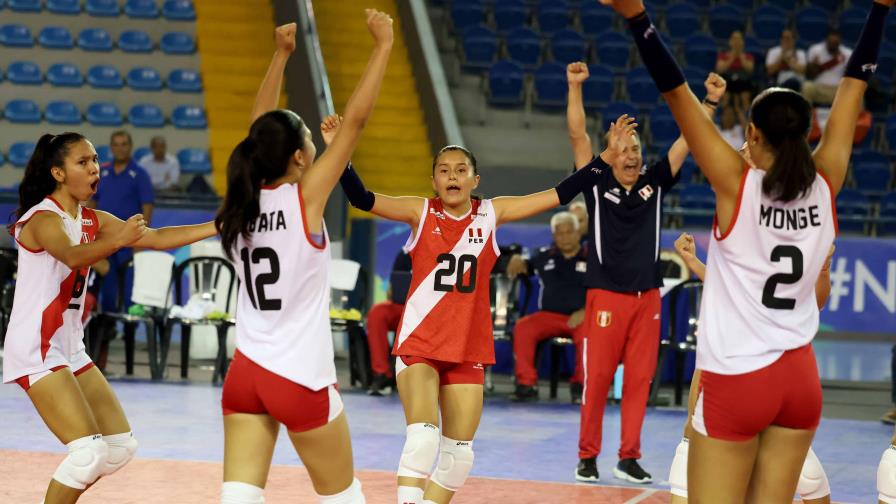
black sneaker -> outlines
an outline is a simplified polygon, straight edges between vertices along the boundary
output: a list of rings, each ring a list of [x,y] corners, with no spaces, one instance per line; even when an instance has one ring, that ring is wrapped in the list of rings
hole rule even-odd
[[[575,474],[576,481],[593,483],[600,480],[598,471],[596,465],[596,457],[591,457],[593,458],[580,459]]]
[[[615,477],[629,482],[643,484],[652,483],[652,476],[642,468],[634,458],[620,460],[613,471]]]
[[[583,385],[580,383],[570,383],[570,388],[571,404],[582,405]]]
[[[537,387],[522,385],[517,385],[515,390],[509,397],[510,400],[516,402],[523,402],[538,401],[538,391]]]
[[[390,395],[393,389],[392,384],[392,379],[384,375],[376,374],[373,379],[370,387],[368,390],[368,395],[375,396],[381,396]]]

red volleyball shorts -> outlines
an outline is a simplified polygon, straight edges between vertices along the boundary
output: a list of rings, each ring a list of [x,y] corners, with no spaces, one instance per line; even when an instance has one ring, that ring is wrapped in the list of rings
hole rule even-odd
[[[424,364],[434,369],[439,375],[440,381],[440,385],[465,384],[484,385],[484,367],[481,363],[473,362],[466,362],[458,363],[435,360],[422,357],[412,356],[399,356],[396,360],[396,376],[408,367],[414,364]]]

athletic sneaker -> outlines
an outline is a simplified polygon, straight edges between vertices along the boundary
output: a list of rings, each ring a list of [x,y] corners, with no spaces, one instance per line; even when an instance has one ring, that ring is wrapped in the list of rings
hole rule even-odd
[[[373,379],[370,387],[368,390],[368,395],[375,396],[381,396],[390,395],[392,392],[392,379],[386,376],[387,375],[376,374]]]
[[[583,386],[581,383],[570,383],[570,390],[571,400],[572,404],[580,405],[582,404]]]
[[[515,390],[509,397],[511,401],[518,402],[523,402],[538,401],[538,391],[537,387],[522,385],[517,385]]]
[[[600,479],[598,470],[596,464],[596,457],[590,457],[592,458],[580,459],[580,460],[577,466],[575,477],[576,481],[583,482],[598,482]]]
[[[652,476],[642,468],[634,458],[620,460],[613,471],[615,477],[629,482],[643,484],[652,483]]]

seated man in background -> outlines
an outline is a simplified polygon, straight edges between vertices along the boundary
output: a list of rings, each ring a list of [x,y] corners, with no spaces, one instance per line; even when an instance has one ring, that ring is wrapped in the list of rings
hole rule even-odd
[[[559,212],[553,216],[550,223],[554,241],[553,245],[542,248],[536,256],[527,262],[521,255],[513,255],[507,269],[508,276],[537,273],[541,286],[538,311],[520,319],[514,328],[513,347],[515,359],[516,391],[510,396],[513,401],[530,401],[538,398],[535,356],[537,344],[543,340],[555,337],[572,337],[576,347],[576,365],[574,374],[570,381],[570,392],[573,403],[580,405],[583,385],[582,348],[585,334],[583,320],[586,294],[585,281],[587,248],[582,246],[578,219],[571,212]]]
[[[154,189],[164,191],[177,190],[180,176],[180,166],[177,157],[166,152],[166,141],[164,137],[160,136],[156,136],[151,139],[150,146],[151,152],[138,160],[138,164],[148,172]]]
[[[386,301],[374,305],[368,312],[366,324],[367,338],[369,349],[371,367],[374,374],[368,394],[378,396],[391,394],[394,384],[394,376],[392,367],[390,363],[391,351],[388,339],[388,333],[397,329],[404,309],[404,305],[410,281],[411,261],[410,256],[402,251],[397,255],[392,268],[392,277]],[[397,285],[400,279],[396,274],[398,272],[407,272],[406,282],[401,285]]]

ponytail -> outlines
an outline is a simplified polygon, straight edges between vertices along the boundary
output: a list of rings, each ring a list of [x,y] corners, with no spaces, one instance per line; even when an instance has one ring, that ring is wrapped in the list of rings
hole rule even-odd
[[[772,165],[764,177],[762,186],[763,193],[778,201],[788,202],[803,196],[810,187],[815,178],[815,166],[809,146],[804,137],[793,137],[782,140],[778,147]]]
[[[33,207],[56,190],[58,183],[51,173],[51,167],[64,167],[64,162],[71,144],[84,140],[84,136],[78,133],[68,132],[59,135],[45,134],[40,137],[26,166],[24,175],[19,186],[19,205],[15,212],[16,222]]]

